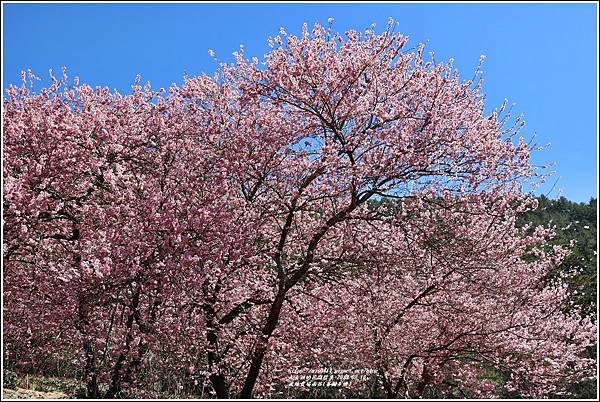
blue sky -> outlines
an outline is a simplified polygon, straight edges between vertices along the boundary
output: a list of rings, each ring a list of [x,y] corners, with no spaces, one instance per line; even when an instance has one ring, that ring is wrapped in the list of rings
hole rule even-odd
[[[596,160],[597,150],[596,91],[597,81],[596,4],[251,4],[4,4],[3,35],[3,87],[20,82],[20,71],[28,68],[45,79],[49,68],[59,71],[61,66],[66,66],[71,77],[79,76],[83,82],[128,92],[137,73],[157,88],[181,82],[184,74],[193,75],[213,72],[218,65],[206,53],[211,48],[222,61],[231,61],[231,54],[243,43],[248,57],[261,56],[268,50],[267,37],[276,35],[281,25],[290,33],[299,33],[303,22],[325,24],[329,16],[334,18],[334,30],[343,31],[352,28],[362,30],[374,23],[382,30],[390,16],[399,21],[399,31],[410,36],[410,45],[425,42],[429,51],[434,50],[438,61],[453,58],[464,79],[471,78],[482,53],[488,57],[484,67],[485,90],[488,110],[498,107],[505,97],[516,103],[515,110],[524,113],[527,124],[522,135],[529,137],[535,134],[538,144],[552,143],[550,148],[534,156],[534,162],[542,164],[555,160],[557,174],[535,193],[548,193],[551,198],[560,194],[576,201],[586,201],[597,194]]]

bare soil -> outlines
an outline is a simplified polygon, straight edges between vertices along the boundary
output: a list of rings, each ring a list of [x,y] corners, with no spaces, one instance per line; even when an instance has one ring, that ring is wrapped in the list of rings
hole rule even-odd
[[[17,390],[7,389],[3,389],[3,399],[69,399],[70,396],[60,391],[53,391],[47,392],[31,390],[17,387]]]

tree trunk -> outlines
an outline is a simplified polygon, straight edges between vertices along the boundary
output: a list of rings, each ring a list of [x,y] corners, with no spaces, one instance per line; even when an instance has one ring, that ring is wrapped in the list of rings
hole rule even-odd
[[[267,350],[269,339],[277,325],[281,311],[286,292],[285,287],[281,287],[271,307],[267,321],[262,331],[261,337],[258,342],[253,355],[248,373],[242,390],[240,394],[241,398],[247,399],[252,397],[253,389],[257,380],[264,357]]]
[[[78,320],[77,328],[84,338],[83,343],[84,352],[86,364],[84,372],[84,377],[86,382],[86,393],[88,398],[94,398],[99,395],[96,370],[96,356],[94,350],[93,340],[88,332],[89,321],[87,308],[87,301],[83,295],[79,295],[77,308]]]
[[[225,378],[222,374],[212,372],[212,367],[219,367],[220,357],[217,349],[218,345],[218,334],[217,336],[215,325],[217,326],[215,312],[213,306],[207,303],[204,307],[207,319],[207,331],[206,336],[209,347],[207,354],[208,363],[212,374],[208,377],[216,393],[217,398],[222,399],[228,399],[230,395],[228,387],[226,383]]]
[[[95,356],[92,345],[89,339],[84,342],[84,346],[86,358],[85,376],[87,380],[88,375],[89,377],[86,386],[86,398],[97,398],[99,394],[97,378],[96,369],[96,361]]]
[[[126,326],[127,332],[125,338],[124,350],[119,355],[113,367],[111,379],[111,384],[105,395],[105,399],[114,399],[121,390],[122,375],[121,370],[131,348],[131,344],[134,340],[133,331],[133,325],[139,302],[140,292],[139,286],[133,291],[129,314],[127,319]]]

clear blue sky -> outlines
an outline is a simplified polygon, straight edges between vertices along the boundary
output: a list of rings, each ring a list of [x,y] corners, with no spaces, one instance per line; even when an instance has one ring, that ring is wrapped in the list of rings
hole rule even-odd
[[[562,188],[562,195],[576,201],[586,201],[597,194],[596,159],[597,150],[596,93],[597,79],[596,4],[318,4],[3,4],[4,12],[3,40],[4,50],[3,70],[4,86],[20,82],[20,70],[31,68],[38,76],[46,78],[49,67],[59,72],[61,66],[67,66],[70,77],[79,76],[83,82],[128,92],[136,74],[140,74],[155,87],[168,87],[172,82],[181,83],[184,74],[194,75],[213,72],[217,66],[206,52],[212,48],[221,60],[230,61],[232,52],[244,44],[248,57],[261,56],[268,50],[267,39],[284,26],[289,33],[299,33],[303,22],[326,22],[328,17],[334,17],[334,30],[363,29],[375,22],[381,30],[390,16],[400,22],[399,31],[410,36],[410,44],[427,43],[427,49],[434,50],[438,61],[453,57],[464,78],[471,78],[481,54],[487,55],[484,71],[488,110],[498,106],[505,97],[516,104],[515,110],[525,113],[527,124],[523,133],[526,138],[536,133],[538,143],[552,143],[551,148],[537,155],[533,160],[541,164],[555,160],[557,173],[538,193],[547,193],[558,177],[558,182],[549,196],[555,197]]]

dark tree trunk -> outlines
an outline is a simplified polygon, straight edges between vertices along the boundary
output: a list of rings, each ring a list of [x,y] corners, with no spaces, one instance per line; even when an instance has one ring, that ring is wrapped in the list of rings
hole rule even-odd
[[[250,368],[248,373],[242,390],[240,394],[241,398],[247,399],[252,397],[252,392],[258,377],[265,353],[266,353],[269,339],[277,325],[286,293],[285,288],[281,288],[275,299],[271,307],[267,321],[262,331],[262,335],[258,342],[252,357]]]
[[[92,345],[90,340],[86,340],[84,344],[85,353],[86,359],[86,363],[85,372],[86,380],[89,376],[86,386],[87,394],[86,393],[87,398],[97,398],[99,394],[97,378],[96,369],[96,361],[95,356]]]
[[[421,380],[418,384],[416,388],[416,397],[420,399],[422,396],[426,386],[428,385],[431,378],[427,366],[424,366],[422,375]]]
[[[127,316],[126,326],[127,332],[125,338],[124,350],[119,355],[113,367],[111,379],[111,384],[104,397],[108,399],[114,399],[121,390],[122,377],[121,370],[131,348],[131,344],[134,339],[133,332],[133,325],[139,302],[140,290],[138,286],[133,292],[129,315]]]
[[[343,221],[361,204],[365,202],[375,194],[375,190],[370,190],[360,197],[354,191],[349,205],[328,219],[325,223],[312,237],[307,246],[307,250],[301,265],[291,276],[287,277],[282,268],[281,258],[288,232],[291,226],[297,198],[292,201],[292,206],[283,229],[275,259],[277,264],[279,284],[277,295],[272,305],[260,339],[254,351],[249,369],[240,397],[246,399],[252,397],[252,392],[258,377],[267,348],[269,340],[278,323],[286,293],[301,280],[305,277],[314,259],[316,250],[321,240],[330,228]],[[306,178],[299,191],[301,191],[323,172],[319,170],[312,175]],[[385,180],[380,184],[382,185],[389,180]]]
[[[220,357],[217,349],[218,347],[218,337],[215,326],[217,325],[215,311],[213,307],[210,303],[206,303],[203,307],[207,320],[207,331],[206,336],[209,346],[207,354],[208,363],[211,368],[219,365]],[[208,377],[216,393],[217,398],[222,399],[228,399],[230,395],[228,387],[224,376],[219,373],[213,373]]]
[[[87,302],[84,296],[80,295],[78,298],[77,312],[78,316],[78,321],[77,328],[84,338],[83,345],[86,364],[84,372],[84,376],[86,383],[86,396],[89,398],[93,398],[97,397],[99,393],[98,388],[96,368],[96,354],[95,356],[93,341],[88,331],[89,321],[87,306]]]

